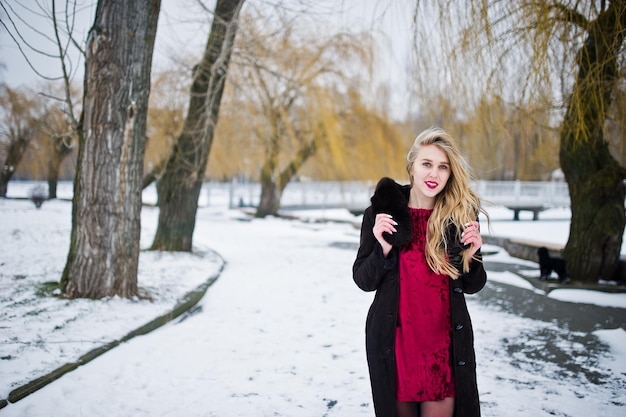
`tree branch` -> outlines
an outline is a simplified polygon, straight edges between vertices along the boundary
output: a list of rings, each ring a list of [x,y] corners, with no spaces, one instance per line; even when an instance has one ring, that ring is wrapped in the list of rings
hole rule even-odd
[[[589,30],[590,24],[589,20],[585,16],[573,9],[559,2],[556,2],[549,7],[549,11],[556,11],[555,16],[555,20],[561,22],[573,24],[586,31]]]

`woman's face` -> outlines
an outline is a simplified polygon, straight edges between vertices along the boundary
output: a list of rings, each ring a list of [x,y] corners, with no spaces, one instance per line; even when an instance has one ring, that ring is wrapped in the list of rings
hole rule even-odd
[[[410,172],[413,179],[413,188],[417,193],[418,198],[424,198],[426,202],[434,199],[445,187],[450,177],[451,173],[450,162],[445,152],[435,145],[426,145],[421,148],[413,164]]]

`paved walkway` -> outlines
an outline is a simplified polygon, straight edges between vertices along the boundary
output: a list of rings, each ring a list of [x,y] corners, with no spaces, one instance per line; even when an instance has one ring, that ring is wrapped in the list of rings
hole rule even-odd
[[[566,328],[575,331],[589,332],[600,329],[611,329],[620,327],[626,330],[626,304],[623,308],[607,307],[590,304],[565,302],[521,288],[504,284],[494,284],[475,295],[485,304],[495,306],[504,311],[535,320],[558,323],[559,327]],[[514,273],[525,279],[538,289],[542,289],[546,283],[536,278],[530,278],[519,272],[530,269],[524,266],[506,263],[491,262],[487,261],[486,268],[491,271],[506,271]],[[556,288],[570,288],[567,284],[563,285],[553,284]],[[507,291],[501,291],[503,287]]]

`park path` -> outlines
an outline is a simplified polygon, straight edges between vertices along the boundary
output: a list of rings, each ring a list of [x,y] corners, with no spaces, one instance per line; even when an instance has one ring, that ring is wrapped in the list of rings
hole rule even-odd
[[[226,265],[220,277],[192,312],[150,334],[132,339],[38,391],[0,411],[1,416],[50,416],[49,410],[55,410],[54,416],[181,416],[322,416],[328,414],[350,416],[371,416],[369,385],[364,350],[363,325],[371,297],[358,289],[351,280],[351,269],[354,253],[328,245],[331,241],[345,239],[356,240],[356,232],[351,225],[328,228],[315,223],[308,224],[277,219],[253,220],[225,216],[223,211],[206,209],[199,212],[194,239],[198,244],[216,251],[225,259]]]
[[[227,263],[219,279],[193,311],[156,331],[123,344],[0,412],[1,416],[59,417],[82,416],[200,416],[369,417],[373,416],[364,349],[364,321],[373,294],[362,293],[351,280],[351,269],[359,233],[350,225],[329,225],[276,219],[254,220],[205,208],[198,213],[195,237],[197,243],[219,252]],[[532,317],[531,310],[545,309],[547,298],[529,291],[490,282],[480,294],[467,298],[475,329],[483,416],[588,416],[592,409],[605,416],[617,416],[624,406],[623,391],[624,377],[617,378],[600,362],[607,349],[591,333],[591,329],[573,328],[570,320],[551,317],[557,309],[547,310],[542,317]]]

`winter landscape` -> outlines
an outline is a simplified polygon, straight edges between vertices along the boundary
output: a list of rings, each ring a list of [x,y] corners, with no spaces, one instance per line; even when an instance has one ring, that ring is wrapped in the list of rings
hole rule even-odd
[[[69,246],[71,204],[68,200],[47,201],[39,210],[27,199],[0,199],[0,282],[1,288],[0,399],[7,399],[11,391],[96,349],[118,341],[157,317],[167,314],[189,293],[214,281],[196,307],[159,328],[125,341],[28,396],[0,409],[0,416],[60,417],[81,416],[286,416],[373,416],[364,346],[364,322],[373,294],[360,291],[353,282],[351,269],[359,239],[358,219],[345,210],[322,210],[290,213],[299,219],[272,218],[254,219],[238,209],[229,209],[227,196],[206,189],[201,198],[194,237],[194,254],[182,254],[141,252],[139,282],[142,297],[134,300],[111,299],[70,301],[54,297],[54,282],[60,278]],[[482,292],[467,297],[475,331],[479,387],[484,417],[560,416],[565,417],[622,416],[626,407],[626,294],[563,288],[545,294],[527,281],[539,276],[536,263],[513,258],[500,248],[485,244],[484,249],[489,282]],[[497,207],[488,207],[492,220],[490,234],[564,245],[568,235],[569,209],[543,211],[539,221],[511,221],[511,211]],[[157,222],[158,210],[148,204],[154,203],[154,190],[145,191],[142,218],[142,249],[150,246]],[[9,197],[25,197],[33,183],[10,183]],[[71,184],[66,184],[59,197],[71,197]]]

